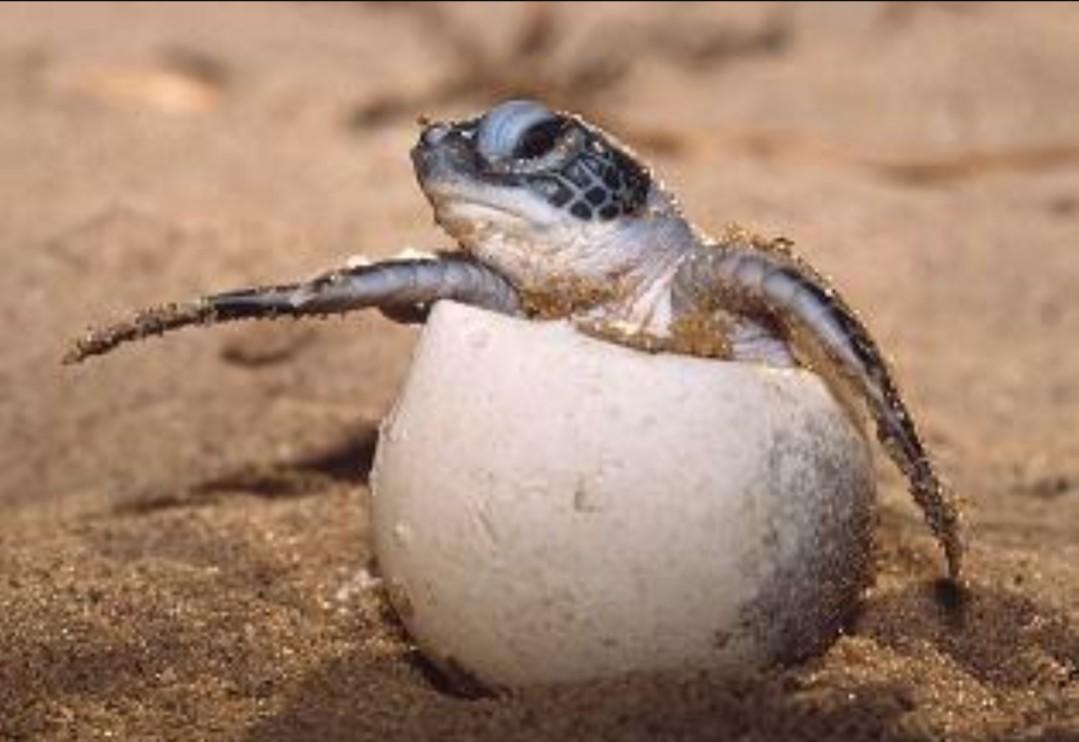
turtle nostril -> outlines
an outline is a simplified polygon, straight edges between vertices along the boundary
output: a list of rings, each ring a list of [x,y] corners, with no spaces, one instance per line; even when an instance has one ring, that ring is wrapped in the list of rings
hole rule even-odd
[[[446,136],[450,131],[450,127],[442,123],[436,123],[425,128],[421,135],[421,140],[424,145],[429,146],[437,146]]]

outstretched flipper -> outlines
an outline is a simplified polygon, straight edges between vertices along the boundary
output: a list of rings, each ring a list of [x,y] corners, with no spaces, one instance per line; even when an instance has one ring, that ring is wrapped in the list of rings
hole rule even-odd
[[[187,302],[165,304],[137,312],[131,320],[92,330],[77,340],[64,357],[64,363],[75,363],[110,351],[121,344],[193,325],[206,325],[245,319],[271,319],[279,317],[326,316],[366,308],[379,308],[388,318],[404,322],[421,321],[427,308],[438,299],[449,299],[510,315],[520,314],[520,302],[516,290],[500,274],[481,264],[465,258],[444,257],[439,259],[415,259],[390,261],[330,272],[308,282],[237,290],[204,297]]]
[[[877,426],[877,436],[910,483],[910,491],[944,550],[951,578],[959,579],[963,551],[959,531],[959,511],[952,495],[936,473],[884,359],[865,326],[825,280],[789,251],[783,242],[768,242],[740,235],[717,245],[696,249],[681,264],[672,287],[672,300],[677,316],[720,309],[761,317],[777,324],[788,336],[809,342],[823,353],[840,373],[865,399]]]

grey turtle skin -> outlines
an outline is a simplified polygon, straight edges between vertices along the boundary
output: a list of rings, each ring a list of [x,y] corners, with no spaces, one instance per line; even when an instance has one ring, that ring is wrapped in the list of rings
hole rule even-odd
[[[686,220],[674,198],[633,152],[605,132],[578,117],[554,111],[537,102],[514,99],[469,120],[426,124],[411,154],[419,184],[433,207],[435,219],[458,243],[460,251],[426,259],[393,260],[329,272],[309,282],[243,289],[143,310],[128,321],[90,332],[75,343],[64,362],[76,362],[108,351],[122,343],[190,325],[285,316],[323,316],[374,307],[398,322],[422,321],[432,303],[445,298],[513,316],[568,319],[589,334],[652,351],[677,352],[787,367],[808,363],[863,401],[876,423],[878,438],[910,482],[910,490],[945,552],[951,578],[959,579],[962,555],[958,506],[939,478],[883,356],[862,322],[827,281],[793,253],[787,240],[762,238],[735,228],[718,240],[703,235]]]

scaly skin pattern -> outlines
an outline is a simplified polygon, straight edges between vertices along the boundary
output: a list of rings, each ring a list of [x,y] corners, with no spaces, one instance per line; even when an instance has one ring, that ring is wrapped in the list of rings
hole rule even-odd
[[[190,325],[282,316],[322,316],[371,307],[398,321],[422,321],[432,302],[450,299],[510,315],[539,319],[565,319],[592,335],[652,352],[674,352],[787,367],[808,363],[855,393],[875,420],[879,440],[910,483],[910,490],[945,552],[951,578],[960,578],[962,553],[958,507],[937,474],[885,359],[864,324],[825,279],[794,253],[786,239],[766,239],[735,227],[717,240],[704,235],[687,221],[674,198],[630,149],[594,125],[533,101],[513,100],[468,120],[426,124],[411,154],[418,180],[439,224],[458,242],[459,252],[426,259],[395,260],[332,271],[312,281],[238,290],[143,310],[131,320],[90,332],[76,342],[64,361],[75,362],[110,351],[121,343]]]

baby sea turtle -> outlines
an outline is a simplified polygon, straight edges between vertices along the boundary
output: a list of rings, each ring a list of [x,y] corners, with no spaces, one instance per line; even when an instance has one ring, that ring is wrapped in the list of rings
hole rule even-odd
[[[875,421],[879,440],[909,481],[910,490],[945,552],[951,578],[959,578],[962,557],[958,508],[936,472],[884,358],[862,322],[825,279],[792,251],[789,240],[764,238],[734,227],[718,240],[704,235],[686,220],[673,196],[630,149],[579,116],[553,111],[537,101],[511,100],[469,120],[424,124],[412,157],[419,184],[433,207],[435,220],[457,241],[460,251],[424,258],[397,259],[332,271],[307,282],[241,289],[140,311],[129,321],[88,332],[64,358],[69,364],[106,352],[124,342],[187,326],[236,320],[330,315],[373,306],[395,321],[421,322],[434,301],[450,299],[512,316],[568,319],[588,334],[651,351],[683,353],[786,367],[810,363],[862,399]]]

